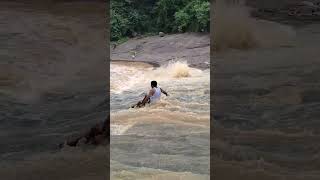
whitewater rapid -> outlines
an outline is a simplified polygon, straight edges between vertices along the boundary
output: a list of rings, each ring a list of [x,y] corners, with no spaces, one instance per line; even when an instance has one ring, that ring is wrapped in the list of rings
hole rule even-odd
[[[208,125],[208,119],[210,109],[209,104],[209,83],[210,81],[209,70],[201,70],[189,67],[188,64],[182,61],[176,61],[160,67],[156,68],[150,65],[141,63],[130,63],[126,64],[122,62],[117,62],[111,63],[111,128],[111,133],[123,133],[131,126],[128,123],[132,124],[136,121],[148,121],[149,117],[146,114],[153,114],[152,119],[153,121],[160,120],[179,121],[182,123],[194,123],[198,125]],[[159,86],[168,92],[169,96],[167,97],[163,94],[160,102],[154,105],[148,105],[144,108],[138,109],[129,109],[130,106],[143,99],[145,93],[147,93],[150,88],[150,80],[156,80]],[[124,124],[123,129],[119,129],[122,124]]]
[[[116,61],[111,63],[111,95],[110,99],[111,109],[111,169],[112,179],[121,179],[124,174],[129,175],[131,174],[133,179],[148,179],[152,178],[157,179],[209,179],[209,166],[210,120],[209,116],[210,112],[210,93],[209,89],[210,77],[209,70],[201,70],[189,67],[185,61],[173,61],[159,67],[155,67],[149,64],[141,63]],[[159,86],[168,92],[169,96],[162,95],[160,102],[138,109],[132,109],[130,106],[141,100],[150,89],[150,82],[153,80],[157,81]]]

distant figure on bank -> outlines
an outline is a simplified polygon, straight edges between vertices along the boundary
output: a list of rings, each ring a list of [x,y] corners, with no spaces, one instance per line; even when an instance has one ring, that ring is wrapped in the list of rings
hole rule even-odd
[[[140,108],[141,107],[145,106],[146,103],[155,103],[160,100],[161,96],[161,93],[166,94],[164,95],[168,96],[167,92],[162,89],[163,88],[157,87],[157,82],[155,81],[151,81],[151,91],[150,89],[149,94],[146,94],[143,100],[138,102],[138,103],[132,106],[131,107],[131,108],[138,107]]]
[[[117,46],[118,45],[114,43],[112,46],[113,46],[113,51]]]
[[[135,51],[131,53],[132,55],[131,56],[132,60],[134,60],[136,56],[136,52]]]

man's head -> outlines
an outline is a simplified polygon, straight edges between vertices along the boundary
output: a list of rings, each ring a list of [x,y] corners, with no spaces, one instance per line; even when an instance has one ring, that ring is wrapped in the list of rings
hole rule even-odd
[[[155,81],[151,81],[151,85],[152,89],[153,87],[157,87],[157,82]]]

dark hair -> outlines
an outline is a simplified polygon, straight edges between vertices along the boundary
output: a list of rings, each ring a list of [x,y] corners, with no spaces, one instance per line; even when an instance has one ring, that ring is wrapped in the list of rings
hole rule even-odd
[[[151,81],[151,86],[156,87],[157,87],[157,82],[155,81]]]

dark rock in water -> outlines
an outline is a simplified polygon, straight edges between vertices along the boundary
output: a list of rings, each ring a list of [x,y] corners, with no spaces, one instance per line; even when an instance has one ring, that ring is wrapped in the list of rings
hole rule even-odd
[[[84,144],[99,145],[107,143],[109,143],[110,131],[109,125],[110,121],[109,118],[108,118],[103,121],[104,122],[99,123],[92,127],[92,128],[82,135],[79,136],[75,138],[72,138],[68,140],[63,144],[60,144],[59,147],[62,148],[66,145],[69,146],[73,147],[80,146]]]

